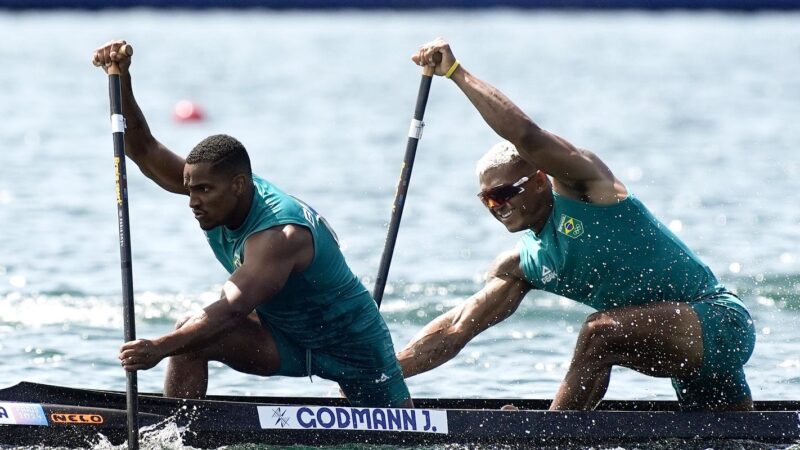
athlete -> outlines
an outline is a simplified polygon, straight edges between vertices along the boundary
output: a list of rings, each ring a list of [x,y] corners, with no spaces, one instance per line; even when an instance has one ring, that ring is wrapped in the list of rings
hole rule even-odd
[[[621,365],[651,376],[671,378],[681,406],[687,410],[752,410],[752,399],[743,369],[753,350],[755,339],[753,322],[743,303],[720,283],[708,267],[675,235],[654,217],[594,153],[577,148],[564,139],[540,128],[500,91],[471,74],[456,59],[448,43],[440,38],[422,46],[411,59],[420,66],[434,66],[436,75],[444,75],[455,82],[494,131],[506,140],[494,146],[477,164],[481,200],[492,215],[511,232],[524,232],[517,248],[501,253],[488,273],[485,288],[430,323],[397,355],[407,377],[432,369],[454,357],[476,335],[512,315],[528,291],[539,288],[580,302],[598,310],[587,318],[580,331],[570,365],[550,407],[554,410],[592,410],[606,393],[612,366]],[[442,55],[438,64],[433,61],[436,54]]]
[[[252,174],[248,153],[239,141],[227,135],[214,135],[203,140],[183,159],[154,138],[131,91],[130,57],[119,50],[126,41],[113,41],[95,50],[92,62],[107,69],[113,61],[120,66],[123,112],[127,122],[125,141],[128,154],[146,176],[168,191],[189,196],[189,204],[214,253],[231,275],[223,285],[221,297],[200,313],[179,322],[175,330],[153,340],[142,339],[124,343],[118,356],[126,371],[147,370],[169,356],[164,392],[169,397],[200,398],[207,393],[208,361],[219,361],[238,371],[263,376],[281,375],[299,377],[315,375],[338,382],[343,393],[353,405],[383,407],[413,407],[394,350],[389,331],[369,293],[347,266],[332,229],[310,206],[288,195],[267,180]]]

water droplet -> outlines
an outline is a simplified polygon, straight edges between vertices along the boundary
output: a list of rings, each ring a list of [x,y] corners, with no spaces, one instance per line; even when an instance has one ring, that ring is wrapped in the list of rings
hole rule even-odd
[[[631,181],[640,181],[643,175],[643,172],[641,168],[637,166],[634,166],[627,169],[627,178]]]
[[[25,286],[27,283],[25,276],[17,275],[15,276],[10,277],[9,282],[11,285],[17,288],[21,288]]]

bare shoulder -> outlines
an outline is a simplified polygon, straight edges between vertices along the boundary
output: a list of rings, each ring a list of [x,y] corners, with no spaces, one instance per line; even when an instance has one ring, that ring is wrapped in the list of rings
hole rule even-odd
[[[520,254],[519,250],[515,248],[503,252],[496,257],[490,269],[487,273],[487,279],[496,278],[512,280],[525,280],[520,265]]]
[[[588,149],[575,149],[589,165],[594,167],[594,176],[580,180],[567,180],[554,177],[554,187],[558,193],[572,199],[594,204],[607,205],[618,203],[628,197],[627,189],[598,155]]]

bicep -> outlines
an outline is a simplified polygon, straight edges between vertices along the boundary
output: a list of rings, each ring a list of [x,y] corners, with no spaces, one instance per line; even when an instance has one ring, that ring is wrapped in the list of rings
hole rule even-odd
[[[290,227],[281,227],[266,230],[255,234],[248,238],[245,244],[245,260],[242,264],[231,276],[223,287],[225,298],[239,313],[248,314],[260,304],[268,301],[276,295],[283,287],[291,274],[301,262],[305,247],[313,244],[310,240],[310,236],[306,236],[293,230],[286,230]]]
[[[522,137],[520,142],[515,143],[522,158],[537,168],[559,180],[568,184],[608,182],[613,180],[613,175],[606,165],[592,152],[578,148],[565,139],[546,130],[536,127]]]

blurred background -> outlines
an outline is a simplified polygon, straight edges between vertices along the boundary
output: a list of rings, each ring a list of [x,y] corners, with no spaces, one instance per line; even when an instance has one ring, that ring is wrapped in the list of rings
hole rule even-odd
[[[124,375],[116,359],[122,329],[112,143],[108,123],[107,77],[89,62],[93,49],[112,39],[125,38],[135,47],[132,70],[135,93],[156,137],[182,155],[208,134],[227,132],[247,145],[255,171],[317,208],[336,228],[351,266],[370,288],[376,274],[421,72],[408,58],[421,44],[440,35],[448,39],[464,66],[503,90],[540,125],[601,156],[621,180],[704,259],[730,289],[737,291],[752,310],[758,332],[756,351],[746,369],[756,399],[800,399],[800,228],[800,157],[800,27],[797,1],[645,1],[484,2],[469,8],[412,9],[415,3],[331,2],[322,10],[323,2],[269,3],[250,9],[97,8],[96,2],[0,0],[0,185],[0,385],[8,386],[23,380],[93,388],[124,389]],[[520,236],[507,233],[478,202],[474,162],[498,139],[451,82],[437,77],[433,85],[383,310],[398,350],[426,323],[480,288],[483,274],[498,252],[513,247]],[[408,380],[415,396],[551,397],[563,376],[579,329],[589,309],[562,298],[536,292],[529,295],[514,316],[474,340],[458,357],[435,371]],[[170,330],[176,320],[216,299],[227,275],[214,258],[188,207],[188,199],[164,192],[128,164],[138,337],[154,337]],[[331,381],[247,377],[215,364],[209,392],[217,394],[338,395]],[[614,369],[608,398],[673,399],[669,381],[648,378],[626,369]],[[165,363],[139,375],[141,391],[160,391]],[[175,0],[159,6],[189,6],[192,2]],[[216,6],[251,5],[256,2],[230,1]],[[468,6],[440,1],[425,6]],[[133,6],[135,2],[119,1],[102,5]]]

